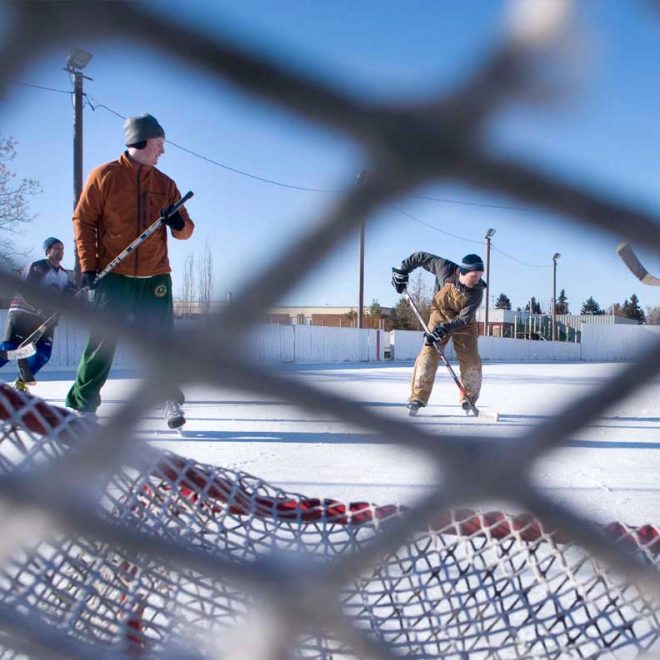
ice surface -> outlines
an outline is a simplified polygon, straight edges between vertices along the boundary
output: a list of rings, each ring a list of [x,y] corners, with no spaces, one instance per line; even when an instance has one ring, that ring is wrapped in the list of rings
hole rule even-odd
[[[377,437],[335,419],[332,414],[312,414],[286,401],[241,392],[191,385],[185,387],[187,424],[183,436],[168,430],[159,410],[148,410],[137,434],[155,445],[212,464],[243,470],[281,487],[307,495],[346,500],[368,500],[378,504],[410,503],[434,481],[427,457],[404,447],[386,445]],[[502,420],[495,422],[465,416],[459,407],[456,386],[440,368],[430,403],[414,420],[407,416],[406,404],[412,370],[411,363],[385,363],[381,365],[301,365],[281,367],[279,371],[306,384],[340,394],[377,413],[408,421],[430,432],[482,434],[497,443],[499,438],[520,434],[607,379],[624,365],[591,363],[484,364],[484,388],[478,406],[499,412]],[[660,523],[660,379],[619,404],[538,462],[532,475],[536,484],[559,501],[573,506],[601,521],[617,520],[632,524]],[[136,376],[118,372],[106,384],[99,414],[102,422],[136,388]],[[44,373],[32,393],[61,406],[74,373]],[[516,513],[508,503],[482,502],[479,508],[499,508]],[[1,374],[8,381],[13,380],[8,367]]]

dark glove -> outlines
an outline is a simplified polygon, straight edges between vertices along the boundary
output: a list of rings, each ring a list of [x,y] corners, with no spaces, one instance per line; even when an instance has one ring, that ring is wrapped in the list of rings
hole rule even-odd
[[[80,286],[81,289],[86,288],[91,289],[95,289],[97,273],[96,271],[86,271],[81,273]]]
[[[163,218],[163,223],[170,227],[174,231],[179,231],[184,228],[185,222],[178,210],[173,212],[172,211],[174,205],[171,205],[160,210],[161,217]]]
[[[398,294],[405,292],[409,279],[408,273],[398,268],[392,267],[392,284]]]
[[[438,326],[431,332],[424,332],[424,342],[426,346],[433,346],[439,343],[448,333],[442,326]]]

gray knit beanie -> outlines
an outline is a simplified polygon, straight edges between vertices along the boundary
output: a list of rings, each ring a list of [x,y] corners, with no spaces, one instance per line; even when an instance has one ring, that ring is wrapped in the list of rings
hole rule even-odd
[[[142,142],[150,138],[165,137],[165,133],[163,128],[153,116],[149,114],[145,114],[127,118],[124,123],[125,143],[128,146]]]
[[[48,253],[51,247],[57,243],[62,243],[62,241],[54,237],[49,237],[44,241],[43,245],[43,249],[45,253]]]

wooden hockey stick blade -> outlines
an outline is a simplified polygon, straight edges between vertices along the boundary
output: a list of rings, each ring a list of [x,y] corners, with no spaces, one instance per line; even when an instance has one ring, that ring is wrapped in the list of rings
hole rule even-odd
[[[644,284],[654,286],[660,286],[660,279],[650,274],[638,259],[629,242],[625,241],[618,244],[616,250],[623,262],[634,275]]]
[[[30,343],[15,349],[4,350],[0,350],[0,358],[7,360],[16,360],[28,358],[36,353],[36,348],[34,344]]]
[[[20,377],[26,385],[36,385],[36,381],[28,363],[26,359],[23,358],[18,360],[18,369]]]

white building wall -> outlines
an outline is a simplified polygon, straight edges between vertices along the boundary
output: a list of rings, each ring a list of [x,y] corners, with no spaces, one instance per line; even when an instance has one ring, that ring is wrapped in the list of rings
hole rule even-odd
[[[634,359],[644,350],[651,347],[653,343],[660,340],[660,326],[654,325],[594,325],[583,323],[581,327],[582,337],[582,359],[588,361],[629,361]]]

